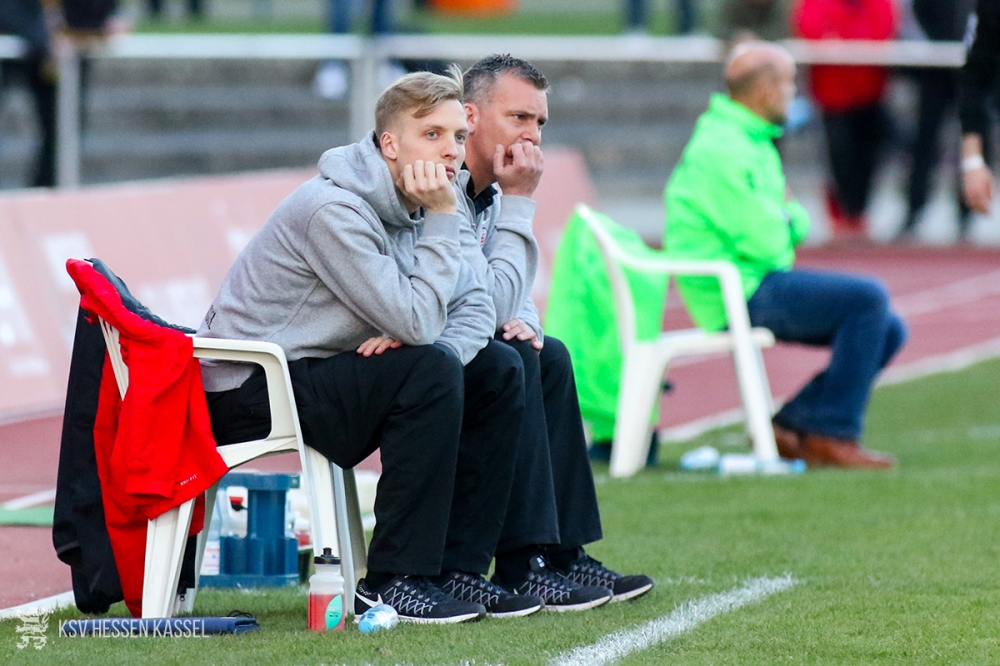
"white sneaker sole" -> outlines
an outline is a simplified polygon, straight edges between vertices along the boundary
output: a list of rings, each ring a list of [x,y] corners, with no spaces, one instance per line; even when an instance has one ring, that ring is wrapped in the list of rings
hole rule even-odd
[[[635,589],[628,592],[613,596],[610,602],[614,603],[631,599],[642,595],[651,590],[654,585],[655,584],[651,583]]]
[[[466,614],[453,616],[442,618],[432,618],[412,617],[399,615],[399,621],[402,622],[416,624],[453,624],[480,620],[485,615],[478,613],[470,613]]]
[[[486,612],[488,617],[497,618],[505,618],[522,617],[530,615],[542,610],[546,607],[544,604],[520,610],[501,613]]]
[[[587,610],[609,603],[612,598],[610,595],[605,597],[591,601],[578,604],[566,605],[551,605],[547,604],[543,607],[545,611],[564,612]]]

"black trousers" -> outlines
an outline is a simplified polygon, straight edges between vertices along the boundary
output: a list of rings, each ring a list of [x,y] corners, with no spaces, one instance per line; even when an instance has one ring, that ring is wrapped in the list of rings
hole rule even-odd
[[[56,104],[57,88],[53,73],[47,70],[45,54],[33,54],[21,60],[5,61],[0,68],[0,79],[13,78],[21,78],[29,91],[33,100],[39,136],[38,146],[30,180],[31,187],[51,187],[55,185],[56,177]]]
[[[511,496],[498,549],[499,554],[530,545],[551,545],[563,548],[578,547],[602,538],[599,512],[570,356],[564,344],[556,338],[547,337],[540,353],[527,342],[515,340],[505,342],[518,352],[524,367],[525,383],[525,406]]]
[[[829,158],[836,196],[843,210],[847,215],[856,216],[863,214],[867,206],[883,145],[889,133],[889,123],[887,114],[881,103],[866,107],[837,113],[825,112],[823,116]]]
[[[485,574],[496,549],[509,496],[524,404],[523,369],[517,354],[503,344],[492,342],[464,368],[452,352],[440,346],[403,347],[366,358],[351,351],[323,359],[300,359],[289,364],[304,441],[339,466],[350,469],[378,449],[383,463],[375,503],[376,526],[368,552],[368,569],[381,573],[431,576],[452,569]],[[257,373],[234,391],[207,394],[213,429],[220,445],[265,436],[270,423],[263,373]]]
[[[914,71],[919,88],[918,116],[912,151],[912,159],[908,187],[908,209],[903,229],[911,229],[915,226],[918,215],[925,205],[933,187],[932,177],[941,157],[940,135],[944,124],[945,116],[958,104],[958,73],[947,69],[927,68]],[[970,211],[964,201],[961,185],[961,170],[956,177],[955,189],[959,212],[959,226],[962,236],[966,233],[971,220]],[[986,140],[983,145],[983,156],[988,165],[992,165],[992,143]]]

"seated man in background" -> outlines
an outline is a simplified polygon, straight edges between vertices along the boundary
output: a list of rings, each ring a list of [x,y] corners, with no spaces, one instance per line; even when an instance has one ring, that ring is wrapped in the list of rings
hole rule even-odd
[[[368,553],[368,574],[357,586],[356,613],[383,602],[394,607],[403,621],[452,624],[486,615],[526,614],[542,607],[540,598],[509,594],[483,578],[494,554],[509,496],[524,397],[522,365],[515,351],[493,340],[495,315],[490,298],[461,257],[459,236],[464,224],[452,182],[464,158],[467,131],[460,74],[449,77],[420,72],[402,78],[384,91],[376,104],[375,130],[356,144],[327,150],[319,161],[319,173],[286,198],[236,259],[200,328],[200,336],[272,341],[286,353],[305,443],[342,467],[351,468],[379,449],[383,466],[375,505],[376,525]],[[270,429],[265,377],[246,363],[206,362],[203,374],[215,436],[220,444],[263,437]],[[450,597],[434,582],[447,572],[464,572],[469,583]]]
[[[618,601],[646,594],[655,584],[647,575],[621,575],[589,556],[582,547],[602,538],[601,523],[571,360],[564,344],[553,337],[544,338],[537,310],[529,296],[537,267],[538,249],[532,230],[535,202],[531,199],[543,171],[541,134],[548,117],[546,77],[528,62],[508,55],[489,55],[465,72],[466,108],[470,131],[464,171],[458,182],[465,192],[469,228],[476,230],[472,247],[462,245],[495,304],[497,337],[519,353],[525,369],[525,407],[511,499],[497,551],[494,581],[509,590],[542,596],[548,609],[581,610],[605,603],[609,596]]]
[[[774,428],[780,456],[805,460],[809,464],[882,469],[894,465],[893,457],[861,448],[858,444],[872,385],[879,371],[891,360],[906,339],[906,325],[890,310],[888,293],[882,283],[867,277],[792,268],[796,245],[807,235],[808,219],[804,209],[788,195],[779,155],[772,141],[782,133],[788,105],[795,93],[795,64],[790,54],[782,47],[764,42],[749,42],[735,48],[725,67],[725,81],[729,94],[713,96],[708,110],[699,118],[693,135],[669,181],[665,193],[667,213],[665,248],[676,259],[723,259],[733,262],[741,273],[751,324],[771,329],[778,340],[831,347],[830,365],[816,376],[774,416]],[[679,278],[679,289],[696,324],[711,331],[725,329],[727,322],[716,278]]]

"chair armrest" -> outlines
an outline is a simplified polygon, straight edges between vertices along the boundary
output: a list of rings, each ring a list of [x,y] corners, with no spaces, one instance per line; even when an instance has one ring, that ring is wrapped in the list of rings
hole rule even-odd
[[[746,307],[746,301],[743,293],[742,280],[734,264],[724,260],[675,260],[664,257],[631,257],[616,251],[616,259],[623,265],[633,269],[670,275],[696,275],[717,277],[720,284],[725,309],[730,328],[737,334],[742,336],[748,333],[750,327]]]
[[[265,373],[271,415],[272,429],[268,438],[297,436],[290,398],[293,394],[285,356],[282,348],[276,343],[199,337],[192,337],[195,358],[254,363],[262,366]]]

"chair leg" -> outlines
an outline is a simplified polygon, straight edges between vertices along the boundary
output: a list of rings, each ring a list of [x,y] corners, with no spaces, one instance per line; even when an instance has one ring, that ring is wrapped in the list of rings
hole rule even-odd
[[[345,470],[332,464],[338,538],[341,548],[342,571],[345,582],[345,601],[347,616],[354,615],[354,593],[358,582],[366,573],[366,551],[355,477],[353,468]]]
[[[184,549],[187,540],[191,522],[194,500],[190,500],[179,506],[148,522],[143,587],[142,618],[163,618],[172,616]]]
[[[214,507],[219,485],[218,481],[205,491],[205,513],[204,524],[196,539],[196,550],[194,571],[195,579],[195,584],[193,588],[188,588],[184,594],[183,600],[179,599],[179,603],[175,608],[175,614],[193,612],[196,595],[200,582],[200,572],[202,567],[205,551],[214,511]]]
[[[742,345],[740,341],[734,341],[733,356],[748,429],[752,439],[755,456],[759,460],[769,462],[779,459],[772,426],[770,421],[773,408],[773,402],[759,347],[747,340]]]
[[[330,463],[322,454],[308,447],[304,447],[302,454],[302,465],[303,479],[309,503],[312,541],[314,551],[320,554],[327,546],[335,553],[339,553],[336,533],[335,500]]]
[[[619,394],[611,459],[610,471],[611,477],[625,477],[633,475],[643,467],[648,454],[651,425],[650,420],[663,376],[665,364],[656,362],[653,355],[639,345],[628,351],[623,360],[624,366]]]
[[[773,395],[769,384],[769,380],[764,362],[763,351],[761,347],[754,345],[755,356],[762,390],[765,398],[768,415],[773,417],[776,411]]]

